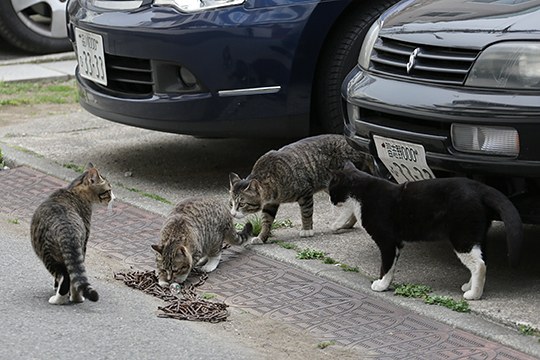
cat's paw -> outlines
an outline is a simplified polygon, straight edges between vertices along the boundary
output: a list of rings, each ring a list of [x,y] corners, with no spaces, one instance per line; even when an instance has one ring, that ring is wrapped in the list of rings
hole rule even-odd
[[[75,293],[77,294],[71,294],[69,298],[70,302],[75,303],[80,303],[84,302],[85,299],[84,298],[80,293]]]
[[[264,243],[263,240],[258,237],[255,237],[251,239],[249,243],[252,245],[259,245]]]
[[[68,304],[69,302],[69,295],[67,294],[62,296],[62,295],[55,294],[54,296],[50,297],[48,301],[50,304],[57,305],[61,305]]]
[[[372,283],[371,288],[374,291],[381,292],[387,290],[389,286],[386,282],[381,279],[377,280],[376,280]]]
[[[461,289],[463,292],[467,292],[467,291],[471,290],[471,281],[468,282],[462,285]]]
[[[299,234],[300,237],[313,237],[314,235],[314,230],[301,230]]]
[[[465,292],[463,296],[466,300],[478,300],[480,299],[482,295],[482,291],[479,291],[469,290]]]
[[[170,286],[168,282],[163,280],[159,280],[158,283],[160,287],[167,288]]]

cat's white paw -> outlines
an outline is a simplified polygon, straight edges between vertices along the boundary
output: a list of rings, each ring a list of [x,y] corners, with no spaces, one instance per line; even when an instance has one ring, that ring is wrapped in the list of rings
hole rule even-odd
[[[471,290],[471,281],[468,282],[462,285],[461,289],[463,292],[467,292],[467,291]]]
[[[383,279],[378,279],[380,280],[376,280],[372,283],[371,288],[374,291],[381,292],[387,290],[389,286]]]
[[[314,230],[301,230],[299,234],[300,237],[313,237],[314,235]]]
[[[170,286],[168,282],[163,280],[159,280],[158,283],[160,287],[167,288]]]
[[[64,295],[55,294],[54,296],[50,297],[51,298],[47,301],[51,304],[56,305],[61,305],[68,304],[69,302],[69,296],[68,294]]]
[[[463,296],[466,300],[476,300],[480,299],[482,295],[482,291],[479,291],[469,290],[465,292]]]
[[[253,245],[258,245],[263,244],[263,242],[259,237],[255,237],[251,239],[249,243]]]

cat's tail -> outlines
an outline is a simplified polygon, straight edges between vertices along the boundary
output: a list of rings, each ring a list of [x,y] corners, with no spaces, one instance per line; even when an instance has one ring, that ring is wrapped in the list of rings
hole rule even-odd
[[[92,288],[88,281],[88,280],[84,263],[84,256],[82,248],[78,244],[78,239],[72,236],[67,236],[62,242],[62,251],[66,267],[69,274],[72,286],[76,289],[87,299],[94,302],[99,300],[98,292]]]
[[[252,223],[248,221],[244,226],[243,230],[239,232],[235,232],[233,239],[230,240],[231,245],[242,245],[248,241],[252,236],[253,238],[253,227]]]
[[[490,187],[486,187],[483,196],[483,200],[486,205],[497,212],[505,226],[509,262],[512,267],[516,267],[520,260],[523,241],[523,225],[518,211],[511,201],[506,196],[496,189]]]

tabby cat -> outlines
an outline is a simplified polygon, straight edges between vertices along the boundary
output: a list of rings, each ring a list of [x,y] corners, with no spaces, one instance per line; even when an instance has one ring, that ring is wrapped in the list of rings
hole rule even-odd
[[[487,233],[493,219],[501,218],[505,225],[510,265],[514,266],[518,263],[522,244],[523,233],[522,224],[519,213],[509,199],[496,189],[476,181],[465,178],[447,178],[423,180],[399,185],[383,179],[372,176],[356,169],[353,164],[347,163],[343,169],[335,172],[329,186],[329,191],[333,205],[350,199],[362,205],[361,223],[378,246],[382,259],[380,278],[372,283],[372,291],[384,291],[389,287],[393,279],[396,263],[404,242],[446,240],[450,241],[458,257],[471,273],[470,280],[461,287],[465,299],[476,300],[482,296],[485,281],[486,271],[482,248],[486,241]]]
[[[193,197],[184,200],[175,206],[165,221],[161,231],[161,244],[151,246],[156,253],[156,260],[158,271],[159,286],[167,287],[172,282],[182,283],[186,280],[193,267],[200,266],[200,270],[207,272],[213,271],[218,265],[220,261],[224,241],[232,245],[241,245],[249,240],[252,230],[252,224],[248,222],[240,233],[236,231],[233,223],[233,219],[226,205],[219,200],[201,197]]]
[[[332,134],[309,137],[285,146],[278,150],[272,150],[261,156],[254,165],[250,175],[243,180],[236,173],[230,173],[230,191],[231,213],[235,218],[242,218],[246,215],[262,211],[262,228],[258,237],[252,240],[266,242],[270,234],[271,227],[281,203],[297,202],[301,208],[302,228],[300,232],[300,237],[309,237],[314,235],[313,228],[313,195],[322,190],[326,190],[332,175],[332,170],[341,169],[345,161],[349,160],[366,169],[371,163],[367,157],[354,150],[347,142],[345,136]],[[351,228],[357,221],[353,214],[346,219],[339,219],[331,226],[334,231],[344,228]]]
[[[57,305],[65,304],[70,301],[76,303],[83,302],[85,297],[92,301],[98,301],[98,293],[89,285],[84,262],[87,243],[90,232],[92,209],[93,203],[110,204],[114,198],[110,184],[90,162],[83,173],[71,182],[67,187],[56,190],[42,203],[38,206],[33,215],[31,223],[31,241],[35,252],[55,279],[56,294],[49,299],[49,303]]]

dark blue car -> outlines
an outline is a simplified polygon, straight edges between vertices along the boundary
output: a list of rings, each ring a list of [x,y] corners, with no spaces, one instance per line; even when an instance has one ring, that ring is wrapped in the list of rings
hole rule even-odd
[[[67,7],[68,33],[78,57],[79,64],[76,74],[81,94],[80,100],[83,107],[91,113],[109,120],[139,127],[175,133],[214,137],[300,137],[318,133],[343,133],[344,106],[340,94],[340,87],[345,76],[356,64],[363,38],[370,26],[384,10],[394,4],[396,0],[367,1],[361,0],[186,0],[70,0]]]

